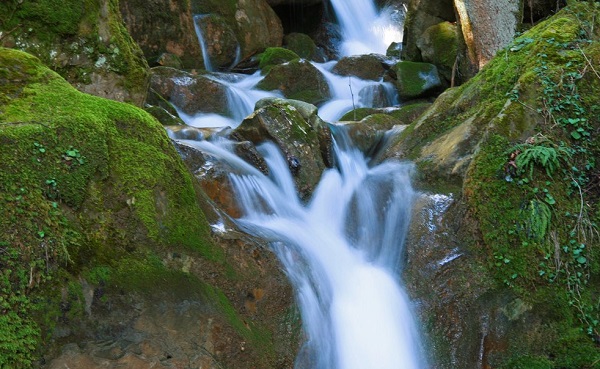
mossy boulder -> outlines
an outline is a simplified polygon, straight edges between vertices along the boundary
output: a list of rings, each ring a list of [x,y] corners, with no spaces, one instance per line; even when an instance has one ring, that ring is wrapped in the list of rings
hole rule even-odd
[[[574,368],[599,367],[600,349],[597,344],[598,330],[594,323],[600,315],[597,307],[600,243],[585,236],[597,232],[598,191],[586,183],[597,182],[596,158],[600,157],[599,148],[598,92],[600,77],[586,68],[600,58],[598,26],[599,6],[588,2],[574,2],[567,7],[514,40],[463,86],[445,91],[415,122],[399,135],[383,157],[414,160],[418,166],[417,187],[438,193],[430,199],[434,204],[419,214],[424,223],[414,222],[423,229],[413,231],[407,242],[407,269],[405,279],[414,297],[420,301],[426,334],[433,347],[437,365],[442,368],[486,366],[502,368],[525,367]],[[569,279],[573,272],[580,278]]]
[[[301,60],[293,60],[289,62],[272,67],[268,74],[255,86],[259,89],[268,91],[279,90],[286,98],[304,101],[313,104],[319,104],[329,99],[331,95],[329,86],[325,78],[319,70],[307,61]]]
[[[440,91],[443,85],[435,65],[427,63],[420,63],[414,62],[402,61],[391,67],[389,73],[397,88],[399,96],[401,100],[407,100],[434,95]]]
[[[331,139],[322,140],[329,134],[329,128],[316,114],[316,107],[311,108],[301,101],[277,99],[268,99],[257,103],[257,109],[240,124],[233,132],[233,137],[257,144],[267,141],[273,141],[282,152],[296,183],[296,187],[302,198],[308,199],[317,184],[323,171],[331,157],[324,148],[328,145],[331,153]]]
[[[362,79],[380,81],[384,75],[386,70],[384,66],[384,59],[383,55],[371,54],[368,55],[350,56],[340,59],[334,67],[332,71],[336,74],[344,76],[354,76]]]
[[[2,313],[0,317],[0,367],[15,368],[80,366],[94,361],[108,367],[152,364],[160,360],[167,366],[183,362],[212,363],[216,366],[269,368],[291,361],[289,346],[272,343],[272,338],[286,343],[278,327],[286,322],[285,312],[289,305],[291,292],[273,257],[262,255],[260,269],[241,240],[215,241],[203,209],[210,207],[160,124],[147,113],[133,106],[81,93],[31,55],[16,50],[0,48],[0,162],[0,229],[11,231],[0,234],[0,265],[11,270],[0,278]],[[261,309],[245,310],[246,301],[236,296],[249,296],[249,303],[260,301]],[[165,311],[176,312],[172,321],[154,325],[158,316],[165,317]],[[198,354],[197,347],[204,344],[227,349]],[[107,356],[97,352],[100,347],[114,347],[113,355]],[[272,306],[264,291],[275,295]],[[177,330],[182,336],[172,335],[165,327]],[[173,347],[179,347],[167,357],[163,353]],[[199,324],[186,327],[190,317]],[[239,358],[240,346],[246,351],[244,358]],[[197,341],[198,332],[205,332],[205,337]]]
[[[0,46],[17,48],[35,55],[70,82],[79,90],[99,96],[121,101],[130,102],[140,106],[144,101],[148,76],[147,64],[139,47],[131,38],[122,23],[117,0],[88,1],[84,0],[70,0],[66,1],[46,0],[27,1],[7,0],[0,3],[0,33]]]
[[[273,66],[300,59],[299,55],[297,55],[294,51],[290,50],[280,47],[272,47],[267,49],[260,55],[259,64],[259,68],[262,74],[265,74],[269,72]]]
[[[314,60],[318,59],[317,47],[315,43],[310,36],[303,33],[292,32],[284,36],[283,43],[286,48],[296,53],[299,57],[310,60]]]
[[[456,62],[458,46],[458,38],[456,24],[448,22],[442,22],[426,29],[421,37],[417,42],[423,61],[429,63],[436,65],[440,74],[449,82],[452,80],[452,71]]]

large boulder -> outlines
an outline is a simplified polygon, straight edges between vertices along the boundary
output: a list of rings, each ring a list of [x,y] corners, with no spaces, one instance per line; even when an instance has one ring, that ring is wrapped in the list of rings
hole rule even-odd
[[[474,1],[464,0],[454,0],[461,32],[466,48],[464,52],[470,66],[464,66],[463,69],[474,70],[479,70],[501,49],[510,43],[515,36],[522,19],[522,12],[523,0],[508,0],[501,3],[493,0]],[[491,18],[490,14],[495,14]]]
[[[240,50],[240,45],[233,30],[223,17],[213,14],[194,16],[195,25],[199,33],[202,37],[205,48],[206,55],[203,54],[205,66],[210,70],[226,70],[232,67],[238,61]]]
[[[330,98],[330,89],[327,81],[320,71],[310,63],[304,60],[293,60],[287,63],[273,66],[263,80],[258,83],[256,87],[266,91],[279,90],[286,98],[299,100],[314,104],[322,103]]]
[[[426,29],[423,33],[421,38],[417,42],[423,61],[429,63],[436,65],[441,76],[443,76],[447,82],[451,82],[456,73],[457,58],[458,52],[458,41],[457,28],[455,24],[448,22],[442,22]]]
[[[81,91],[110,99],[129,102],[141,106],[145,98],[148,75],[148,66],[139,47],[130,37],[123,25],[116,0],[104,0],[93,2],[69,1],[61,3],[53,1],[9,1],[0,2],[0,13],[2,17],[0,23],[0,46],[20,49],[37,56],[47,65],[60,74]]]
[[[291,290],[274,256],[259,244],[232,234],[223,235],[224,227],[213,234],[209,221],[214,224],[219,220],[176,151],[162,126],[147,113],[133,106],[80,93],[33,56],[14,50],[0,48],[0,161],[0,228],[11,232],[0,235],[0,263],[11,268],[0,280],[2,312],[0,319],[0,366],[10,368],[59,368],[178,367],[190,365],[208,367],[291,367],[298,341],[287,328],[294,324]]]
[[[403,49],[403,59],[411,61],[423,61],[419,48],[417,44],[427,28],[445,21],[452,22],[456,21],[453,0],[429,1],[431,0],[410,0],[407,5],[407,11],[404,28]]]
[[[596,307],[600,266],[596,261],[600,254],[599,242],[584,235],[588,232],[578,227],[581,222],[593,228],[600,215],[597,199],[600,194],[596,186],[585,185],[586,190],[578,191],[582,183],[598,181],[598,170],[585,165],[599,156],[597,106],[600,77],[586,67],[600,59],[598,33],[585,33],[600,14],[597,3],[576,2],[520,36],[463,86],[447,90],[410,126],[396,138],[383,157],[414,160],[418,166],[417,187],[436,193],[423,199],[407,243],[407,268],[403,277],[418,307],[437,368],[557,368],[596,367],[600,361],[597,321],[600,315]],[[577,216],[583,210],[587,215]]]
[[[332,71],[336,74],[344,76],[355,76],[362,79],[380,81],[386,72],[384,56],[371,53],[370,55],[350,56],[342,58],[337,62]]]
[[[206,76],[194,74],[166,67],[156,67],[151,69],[150,89],[160,95],[163,99],[167,100],[188,115],[193,115],[197,113],[214,113],[226,116],[229,112],[226,86]]]
[[[283,42],[285,47],[290,50],[296,53],[299,57],[310,60],[323,61],[319,56],[317,47],[315,43],[310,36],[303,33],[293,32],[284,36]]]
[[[200,0],[186,1],[154,0],[150,3],[140,0],[122,0],[119,5],[126,24],[133,38],[139,43],[147,58],[152,61],[165,52],[177,55],[181,60],[184,68],[204,68],[205,65],[196,31],[195,20],[200,20],[200,25],[204,33],[204,39],[209,45],[210,60],[215,59],[215,68],[228,69],[237,58],[230,56],[236,52],[235,45],[240,44],[240,59],[244,59],[268,47],[282,45],[283,29],[280,20],[265,0],[224,1],[216,0]],[[202,21],[202,15],[211,16]]]
[[[267,141],[271,141],[275,143],[284,155],[295,181],[297,189],[302,198],[308,198],[318,182],[325,167],[330,166],[332,161],[330,132],[327,124],[318,117],[316,106],[299,101],[278,99],[268,99],[257,102],[257,109],[240,124],[233,132],[233,137],[257,144]]]
[[[439,92],[443,85],[436,66],[432,64],[403,61],[394,65],[390,70],[390,75],[396,86],[401,100],[413,99],[435,94]]]

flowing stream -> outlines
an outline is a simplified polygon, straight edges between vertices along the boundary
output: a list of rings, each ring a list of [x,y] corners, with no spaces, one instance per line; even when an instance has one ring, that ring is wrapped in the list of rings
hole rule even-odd
[[[418,333],[411,313],[410,304],[399,282],[399,267],[414,194],[410,182],[411,164],[388,162],[370,168],[363,154],[349,143],[341,129],[334,142],[338,167],[325,171],[310,201],[304,205],[298,197],[287,163],[276,147],[271,142],[258,147],[268,164],[270,176],[266,176],[228,150],[229,142],[214,143],[203,141],[189,144],[229,162],[241,174],[229,174],[244,215],[238,222],[242,229],[271,243],[295,288],[307,339],[298,360],[297,368],[328,369],[418,369],[424,367]]]
[[[235,173],[228,175],[243,213],[237,222],[241,229],[268,241],[281,261],[295,289],[303,323],[306,339],[296,362],[296,369],[422,369],[426,367],[418,334],[408,299],[400,284],[400,267],[404,240],[415,195],[410,183],[411,163],[388,162],[371,167],[363,154],[353,146],[342,129],[333,129],[336,167],[325,171],[310,201],[305,203],[299,199],[286,161],[273,143],[265,143],[258,148],[268,164],[270,176],[266,176],[233,153],[231,142],[222,139],[216,142],[191,141],[187,143],[235,167]],[[401,25],[392,26],[392,10],[378,12],[371,0],[331,0],[342,29],[344,39],[341,49],[343,55],[383,53],[391,42],[401,40]],[[385,96],[383,105],[394,105],[398,101],[392,86],[385,83],[338,76],[330,72],[335,62],[316,65],[327,80],[333,92],[333,99],[320,107],[319,115],[327,121],[335,121],[353,107],[374,106],[374,95]],[[256,101],[267,96],[279,96],[277,92],[256,91],[254,87],[262,77],[258,73],[251,76],[212,73],[211,78],[227,86],[231,117],[222,117],[205,113],[182,117],[189,125],[200,126],[238,125],[244,117],[252,112]],[[199,26],[197,31],[204,53],[206,49]]]

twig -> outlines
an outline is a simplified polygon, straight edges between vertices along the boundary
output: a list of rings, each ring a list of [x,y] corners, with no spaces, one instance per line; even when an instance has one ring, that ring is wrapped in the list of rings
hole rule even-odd
[[[596,70],[590,60],[581,48],[581,47],[578,46],[578,48],[582,55],[585,59],[589,65],[596,76],[600,79],[600,75]]]
[[[349,86],[351,94],[353,110],[353,113],[354,121],[356,121],[356,109],[354,100],[354,96],[351,83],[351,76],[349,76]]]
[[[2,34],[1,36],[0,34],[0,41],[1,41],[7,36],[13,32],[20,27],[20,24]]]

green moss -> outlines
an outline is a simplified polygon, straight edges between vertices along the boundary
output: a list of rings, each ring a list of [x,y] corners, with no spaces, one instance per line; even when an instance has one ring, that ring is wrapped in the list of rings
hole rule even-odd
[[[279,47],[270,47],[265,50],[261,55],[259,61],[259,68],[261,69],[261,73],[265,74],[269,72],[273,66],[285,63],[290,61],[299,59],[300,58],[294,51]]]
[[[471,255],[481,266],[482,274],[493,279],[497,293],[513,295],[534,307],[523,321],[524,330],[513,329],[507,336],[510,348],[495,358],[492,367],[511,368],[574,368],[597,367],[600,362],[600,350],[594,339],[598,334],[600,284],[594,260],[600,256],[600,243],[590,234],[597,234],[597,224],[593,225],[599,193],[591,183],[597,183],[598,135],[598,91],[600,80],[595,73],[589,73],[589,62],[600,57],[598,34],[598,7],[592,8],[589,2],[576,2],[553,17],[520,36],[504,49],[472,79],[460,87],[447,90],[408,128],[401,134],[393,150],[415,159],[424,183],[446,182],[462,159],[468,156],[468,169],[458,177],[462,199],[469,210],[465,226],[476,229],[471,240],[466,240]],[[456,137],[456,132],[468,132],[458,144],[445,146],[439,144]],[[536,151],[539,156],[528,165],[524,163],[526,150]],[[445,168],[445,161],[449,156],[455,159]],[[555,160],[550,152],[561,153]]]
[[[13,270],[16,274],[3,283],[22,285],[21,273],[33,284],[16,290],[25,295],[38,295],[45,280],[62,269],[75,273],[89,265],[108,263],[112,265],[136,250],[169,246],[192,250],[210,261],[224,262],[223,251],[212,244],[208,225],[198,204],[192,178],[185,168],[161,125],[145,112],[130,105],[94,97],[78,92],[59,76],[42,65],[36,58],[19,51],[0,48],[0,69],[3,82],[0,86],[0,145],[0,160],[3,164],[0,174],[0,228],[8,231],[1,236],[3,254],[17,255]],[[36,325],[31,322],[31,306],[26,300],[14,300],[9,307],[16,315],[10,315],[11,324],[0,326],[2,338],[16,327],[29,335],[20,339],[23,346],[10,360],[21,358],[24,364],[32,357],[31,349],[39,338]],[[9,261],[0,261],[3,270]]]
[[[301,33],[289,33],[284,38],[284,43],[287,49],[291,50],[295,53],[301,58],[312,60],[315,57],[317,50],[315,43],[308,35]]]
[[[391,67],[397,76],[396,85],[402,99],[411,99],[426,95],[429,90],[440,86],[440,82],[437,69],[433,64],[406,61],[402,61]]]
[[[379,111],[375,108],[358,108],[353,110],[352,110],[342,116],[339,120],[342,121],[359,121],[366,117]]]
[[[458,43],[457,36],[456,25],[449,22],[442,22],[433,26],[432,26],[425,31],[429,36],[431,40],[431,46],[433,50],[433,57],[431,61],[435,65],[448,71],[451,71],[455,62],[457,55],[457,47]]]
[[[6,45],[19,48],[35,55],[72,83],[91,86],[93,79],[100,76],[126,91],[123,95],[126,101],[141,105],[146,92],[148,76],[147,64],[139,48],[124,28],[118,7],[118,0],[108,0],[103,10],[100,3],[90,0],[69,0],[65,1],[49,0],[16,1],[11,0],[0,4],[0,30],[7,32],[6,37],[0,38],[0,46]]]

